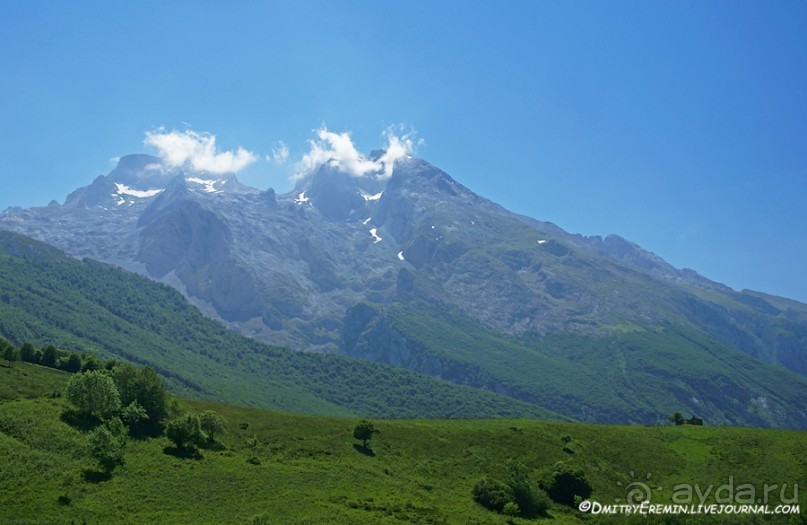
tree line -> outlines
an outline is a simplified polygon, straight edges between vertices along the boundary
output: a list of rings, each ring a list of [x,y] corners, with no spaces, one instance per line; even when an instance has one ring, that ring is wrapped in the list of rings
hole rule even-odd
[[[46,345],[37,349],[31,342],[24,342],[18,347],[0,336],[0,357],[7,362],[7,366],[12,367],[16,361],[20,361],[65,371],[71,373],[83,372],[91,370],[97,370],[105,367],[110,368],[110,362],[114,366],[115,360],[106,363],[97,357],[83,352],[61,350],[52,345]]]

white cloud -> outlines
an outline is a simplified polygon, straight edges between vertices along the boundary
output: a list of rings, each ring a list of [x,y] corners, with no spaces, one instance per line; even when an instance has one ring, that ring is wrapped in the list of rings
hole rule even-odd
[[[257,160],[255,155],[240,146],[235,152],[231,151],[218,152],[216,146],[216,136],[209,133],[199,133],[191,130],[166,132],[164,128],[160,128],[155,132],[146,132],[145,144],[157,149],[164,163],[171,167],[187,167],[197,171],[215,174],[236,173]]]
[[[272,149],[272,156],[267,155],[266,160],[277,164],[281,164],[285,163],[289,155],[289,151],[287,145],[282,141],[278,141],[278,147]]]
[[[357,150],[353,143],[349,132],[337,133],[329,131],[324,125],[316,133],[318,140],[309,140],[309,150],[296,165],[294,180],[300,180],[315,172],[323,164],[330,164],[343,170],[355,177],[373,176],[383,180],[389,178],[392,174],[395,162],[401,158],[412,153],[415,146],[414,137],[414,130],[399,136],[392,127],[383,133],[387,140],[387,145],[383,154],[376,160],[369,159]]]

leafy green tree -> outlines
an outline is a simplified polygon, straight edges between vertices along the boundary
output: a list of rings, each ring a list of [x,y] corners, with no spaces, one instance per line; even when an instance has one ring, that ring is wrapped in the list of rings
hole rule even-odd
[[[59,355],[58,351],[53,345],[49,345],[43,349],[42,352],[41,365],[48,367],[55,368],[58,361]]]
[[[132,364],[119,362],[111,369],[111,375],[120,394],[122,405],[127,406],[136,401],[146,412],[150,421],[157,423],[166,417],[167,411],[167,393],[163,381],[152,368],[147,366],[139,370]]]
[[[67,400],[74,405],[80,414],[94,416],[102,419],[106,419],[119,409],[121,405],[118,391],[111,377],[103,371],[92,371],[73,375],[67,385]]]
[[[164,419],[167,413],[167,392],[162,378],[150,367],[146,366],[140,370],[135,385],[135,398],[138,402],[146,411],[151,421],[158,422]]]
[[[177,449],[187,451],[194,451],[198,446],[202,446],[207,440],[207,436],[202,430],[199,416],[195,414],[190,413],[171,421],[166,425],[165,432],[165,436],[174,443]]]
[[[99,370],[104,368],[102,361],[95,356],[86,356],[80,370],[83,372],[94,370]]]
[[[98,427],[90,433],[89,439],[90,455],[96,459],[105,473],[111,474],[115,467],[124,463],[124,451],[126,443],[126,435],[125,428],[119,418],[114,418],[106,424]]]
[[[362,446],[367,449],[369,440],[373,437],[373,435],[379,432],[379,431],[375,429],[374,425],[372,422],[365,420],[361,420],[354,428],[353,433],[353,437],[358,440],[362,441]]]
[[[668,420],[676,425],[682,425],[685,423],[685,419],[681,413],[677,411],[667,418],[669,419]]]
[[[20,348],[20,357],[22,361],[32,363],[38,363],[38,359],[37,361],[36,356],[37,349],[29,342],[24,342]]]
[[[18,360],[18,353],[16,348],[12,344],[5,343],[5,348],[3,348],[2,353],[3,358],[8,362],[8,367],[13,367],[13,363]]]
[[[207,410],[199,414],[199,418],[202,431],[205,432],[211,441],[215,441],[215,435],[220,434],[226,429],[226,420],[220,415],[214,411],[210,410]]]
[[[137,388],[136,384],[139,373],[137,367],[127,362],[116,361],[114,366],[111,370],[111,376],[119,392],[122,405],[128,405],[137,400]]]
[[[66,371],[71,373],[75,373],[80,371],[82,367],[82,363],[80,355],[74,352],[72,352],[68,357],[60,359],[60,364],[59,368]]]

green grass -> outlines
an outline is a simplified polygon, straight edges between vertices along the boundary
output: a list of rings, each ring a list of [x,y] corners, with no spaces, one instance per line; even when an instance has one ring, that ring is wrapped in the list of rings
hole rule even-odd
[[[70,375],[62,371],[34,365],[22,362],[16,362],[9,368],[6,361],[0,361],[0,397],[0,401],[21,398],[39,397],[53,393],[61,393],[65,387]]]
[[[42,397],[0,400],[0,523],[250,523],[259,515],[269,523],[319,524],[410,523],[505,524],[508,520],[472,502],[471,487],[483,476],[503,477],[507,460],[518,460],[535,474],[561,460],[583,469],[595,489],[591,500],[607,503],[626,496],[626,485],[640,479],[654,488],[652,502],[670,501],[676,486],[683,483],[720,486],[732,479],[735,485],[751,483],[761,491],[765,483],[807,485],[807,435],[802,431],[712,427],[652,427],[597,425],[527,420],[374,420],[381,434],[371,440],[372,457],[355,449],[351,431],[357,420],[295,415],[193,400],[180,400],[181,410],[215,410],[228,420],[228,432],[222,436],[220,450],[204,450],[200,459],[181,458],[164,452],[169,443],[164,437],[128,442],[125,463],[106,481],[92,476],[96,467],[85,451],[87,435],[59,419],[66,406],[63,399]],[[2,376],[5,383],[15,388],[38,380],[41,393],[49,393],[64,381],[41,368],[30,366]],[[552,506],[549,518],[532,520],[514,519],[515,523],[579,524],[584,523],[622,523],[624,519],[593,518],[560,506]],[[259,464],[248,463],[250,438],[257,438]],[[714,519],[677,520],[668,523],[714,523]],[[764,520],[764,523],[789,523],[787,519]],[[635,523],[663,523],[651,518]],[[804,494],[799,494],[802,508],[807,504]],[[722,523],[738,523],[737,516]]]

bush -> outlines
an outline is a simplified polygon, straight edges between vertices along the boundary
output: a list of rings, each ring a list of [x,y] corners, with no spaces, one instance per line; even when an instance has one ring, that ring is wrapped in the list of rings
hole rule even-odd
[[[529,517],[541,515],[545,515],[549,503],[546,494],[535,486],[530,478],[528,469],[525,465],[515,462],[511,462],[508,466],[508,476],[507,483],[513,495],[513,500],[518,506],[521,516]]]
[[[511,502],[506,503],[503,509],[502,513],[508,516],[513,516],[513,517],[521,515],[521,509],[517,503],[511,501]]]
[[[491,478],[484,478],[475,484],[472,490],[474,500],[489,509],[511,516],[533,517],[546,514],[549,503],[548,497],[542,490],[538,489],[530,479],[528,467],[518,462],[509,462],[508,467],[508,474],[506,482]]]
[[[541,486],[553,501],[564,504],[569,506],[573,506],[575,501],[575,495],[584,500],[588,499],[592,492],[592,487],[581,469],[575,469],[562,462],[559,462],[554,465],[553,470],[542,479]]]
[[[165,436],[174,443],[179,450],[195,451],[198,446],[202,446],[207,440],[207,436],[202,430],[199,416],[195,414],[187,414],[171,421],[166,425],[165,432]]]
[[[498,512],[503,512],[505,505],[514,501],[512,490],[504,483],[496,479],[488,478],[484,478],[475,484],[472,490],[473,499],[480,504],[489,509]]]
[[[95,429],[90,435],[89,439],[90,453],[99,463],[105,473],[111,474],[115,467],[124,463],[124,450],[126,442],[126,437],[125,428],[122,422],[117,418],[113,418],[110,422]]]

